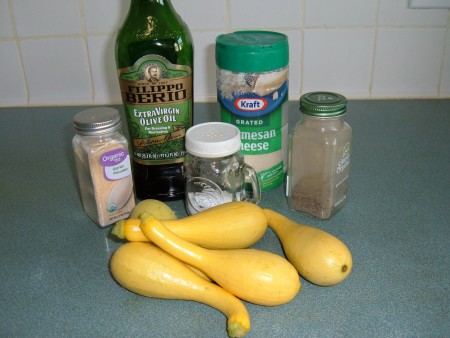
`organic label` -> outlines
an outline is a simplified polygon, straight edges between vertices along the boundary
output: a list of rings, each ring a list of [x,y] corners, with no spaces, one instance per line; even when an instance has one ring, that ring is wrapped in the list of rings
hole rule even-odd
[[[161,164],[182,162],[185,155],[184,140],[186,130],[192,123],[192,72],[190,67],[171,64],[168,60],[161,56],[155,55],[148,55],[138,60],[134,66],[119,70],[119,76],[122,99],[125,105],[132,144],[133,154],[135,161],[144,164]]]
[[[127,150],[122,148],[118,148],[107,152],[100,156],[100,163],[104,168],[104,175],[107,180],[118,180],[131,175],[131,167],[129,155]]]

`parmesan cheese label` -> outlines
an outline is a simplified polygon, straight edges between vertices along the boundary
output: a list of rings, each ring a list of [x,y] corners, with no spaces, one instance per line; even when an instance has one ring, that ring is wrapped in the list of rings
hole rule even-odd
[[[262,191],[273,189],[283,183],[287,165],[287,112],[283,108],[283,104],[288,98],[288,67],[273,71],[257,73],[241,73],[218,69],[217,80],[218,90],[217,95],[221,108],[221,118],[223,122],[231,123],[239,128],[241,133],[241,153],[245,156],[245,161],[257,171]]]

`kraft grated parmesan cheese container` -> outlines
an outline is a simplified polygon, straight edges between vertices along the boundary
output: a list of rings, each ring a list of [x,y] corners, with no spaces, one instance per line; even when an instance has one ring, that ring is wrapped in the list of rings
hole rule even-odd
[[[238,31],[233,33],[221,35],[216,38],[217,92],[217,96],[221,109],[221,121],[230,123],[238,127],[241,133],[241,152],[245,158],[245,162],[256,170],[263,192],[277,187],[283,183],[287,167],[288,137],[288,116],[287,107],[284,103],[288,100],[288,74],[289,52],[287,36],[281,33],[266,31]]]

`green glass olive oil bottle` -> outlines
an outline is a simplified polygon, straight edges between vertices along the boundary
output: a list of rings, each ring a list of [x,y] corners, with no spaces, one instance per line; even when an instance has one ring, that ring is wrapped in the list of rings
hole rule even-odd
[[[125,109],[131,141],[133,170],[136,195],[139,199],[175,200],[184,198],[183,162],[185,154],[185,132],[193,124],[193,42],[189,29],[177,13],[169,0],[131,0],[129,11],[118,33],[116,41],[116,61],[122,99]]]

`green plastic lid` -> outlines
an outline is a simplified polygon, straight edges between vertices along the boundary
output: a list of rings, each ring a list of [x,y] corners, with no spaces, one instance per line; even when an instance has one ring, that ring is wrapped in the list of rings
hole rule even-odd
[[[287,36],[281,33],[266,31],[238,31],[233,33],[220,35],[216,39],[216,64],[219,68],[235,72],[260,72],[271,71],[286,67],[289,62],[289,49]]]
[[[310,115],[324,117],[331,117],[340,115],[344,114],[347,110],[347,101],[345,97],[339,94],[331,92],[313,92],[302,95],[300,99],[300,110],[304,113]]]

